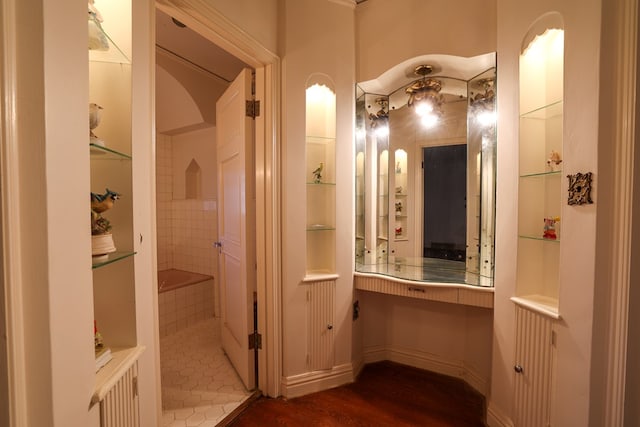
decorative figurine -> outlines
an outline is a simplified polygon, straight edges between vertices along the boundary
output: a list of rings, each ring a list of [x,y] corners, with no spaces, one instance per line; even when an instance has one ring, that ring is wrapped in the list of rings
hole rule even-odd
[[[91,224],[92,246],[92,256],[97,257],[102,257],[116,250],[113,240],[111,232],[112,227],[108,219],[104,218],[102,214],[113,206],[116,200],[120,199],[120,194],[110,190],[107,188],[105,193],[101,195],[95,193],[91,193]]]
[[[312,172],[313,178],[313,182],[316,183],[320,183],[322,178],[322,173],[324,165],[324,163],[322,162],[320,162],[318,167]]]
[[[560,222],[560,217],[550,217],[548,218],[544,218],[544,224],[543,237],[544,239],[555,240],[558,238],[556,231],[556,223]]]
[[[112,191],[107,188],[105,194],[101,195],[95,193],[91,193],[91,210],[99,214],[113,207],[114,202],[119,199],[120,195],[119,193]]]
[[[396,237],[400,237],[402,234],[402,226],[396,226],[395,229],[395,235]]]
[[[547,165],[549,165],[552,171],[556,171],[561,170],[559,166],[562,161],[560,154],[556,151],[552,150],[549,155],[549,157],[547,160]]]
[[[398,213],[402,213],[403,205],[402,207],[402,202],[395,202],[395,212]]]
[[[101,146],[105,146],[104,141],[99,138],[95,135],[93,131],[100,123],[103,107],[95,103],[89,103],[89,125],[90,131],[89,135],[90,139],[90,143]]]
[[[88,32],[89,36],[88,45],[89,50],[105,51],[109,50],[109,42],[101,25],[103,21],[102,15],[97,9],[94,4],[94,0],[88,0]]]
[[[399,160],[396,164],[396,171],[395,169],[396,174],[401,174],[402,172],[402,170],[401,165]]]

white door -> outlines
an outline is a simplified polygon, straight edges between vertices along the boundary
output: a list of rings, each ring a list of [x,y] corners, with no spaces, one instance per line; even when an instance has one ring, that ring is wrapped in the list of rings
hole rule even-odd
[[[221,249],[219,259],[219,278],[222,328],[221,333],[223,348],[248,390],[255,388],[255,352],[249,349],[249,335],[254,329],[253,303],[256,286],[255,261],[255,199],[254,195],[255,169],[253,163],[253,119],[246,116],[246,100],[251,99],[251,70],[245,69],[238,76],[216,103],[218,194],[218,230]]]

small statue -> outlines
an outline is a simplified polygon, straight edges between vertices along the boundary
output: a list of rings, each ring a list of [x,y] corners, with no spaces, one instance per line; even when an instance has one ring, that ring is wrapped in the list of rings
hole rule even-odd
[[[89,103],[89,125],[90,131],[89,135],[90,139],[90,143],[102,146],[104,146],[104,142],[94,134],[93,130],[100,124],[101,116],[103,107],[95,103]]]
[[[108,219],[104,218],[101,214],[112,207],[115,201],[119,199],[120,194],[106,188],[106,193],[102,195],[94,193],[91,193],[91,234],[94,235],[107,234],[112,228]]]
[[[114,202],[119,199],[120,195],[119,193],[112,191],[107,188],[105,193],[101,195],[91,192],[91,210],[99,214],[113,207]]]
[[[549,157],[546,164],[550,166],[552,171],[555,171],[560,170],[559,166],[562,161],[560,154],[557,151],[553,150],[550,153]]]
[[[543,237],[544,239],[555,240],[557,239],[556,227],[556,223],[561,219],[558,217],[551,217],[549,218],[544,218],[544,222]]]
[[[324,163],[322,162],[320,162],[318,167],[312,172],[313,178],[313,182],[316,183],[320,183],[322,178],[322,173],[324,165]]]
[[[395,212],[398,213],[402,213],[403,205],[402,207],[402,202],[395,202]]]

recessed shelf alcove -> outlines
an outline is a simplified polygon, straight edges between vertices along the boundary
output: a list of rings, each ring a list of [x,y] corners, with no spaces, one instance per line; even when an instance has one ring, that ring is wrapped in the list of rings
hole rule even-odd
[[[201,192],[201,169],[199,165],[195,159],[192,159],[185,171],[185,199],[196,199],[200,198]]]

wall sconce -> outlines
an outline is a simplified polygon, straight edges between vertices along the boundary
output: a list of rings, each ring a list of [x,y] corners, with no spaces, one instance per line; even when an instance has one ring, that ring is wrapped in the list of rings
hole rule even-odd
[[[444,96],[439,92],[442,88],[442,82],[432,78],[425,77],[433,72],[433,67],[429,65],[419,65],[414,70],[414,74],[421,77],[404,90],[410,96],[407,103],[408,107],[413,108],[416,113],[420,118],[422,123],[425,127],[432,127],[437,123],[442,115],[442,105],[444,101]]]
[[[374,100],[381,108],[375,113],[370,113],[369,117],[372,122],[371,126],[377,136],[383,137],[388,136],[389,132],[389,128],[388,124],[389,120],[388,103],[388,99],[384,97],[379,97]]]

